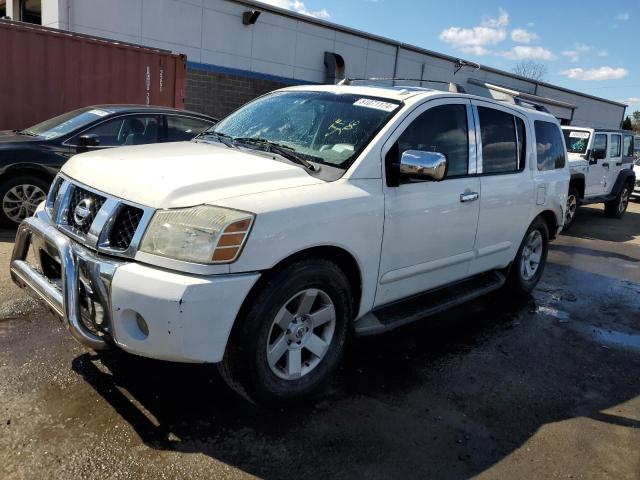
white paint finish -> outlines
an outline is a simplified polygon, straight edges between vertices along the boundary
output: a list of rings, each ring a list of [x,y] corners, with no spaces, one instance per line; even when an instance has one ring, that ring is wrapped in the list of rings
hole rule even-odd
[[[239,16],[213,11],[208,9],[204,9],[203,27],[202,36],[202,48],[210,51],[227,53],[233,55],[238,55],[251,58],[253,36],[254,28],[239,28],[237,24]],[[225,63],[213,63],[215,64],[235,68],[233,60]],[[203,52],[203,62],[206,62]]]
[[[216,276],[206,277],[174,273],[138,264],[132,263],[117,269],[111,287],[112,319],[116,344],[132,354],[158,359],[182,362],[219,362],[223,357],[228,337],[242,302],[258,278],[260,274]],[[142,315],[149,327],[149,335],[145,338],[136,331],[133,311]]]
[[[211,51],[203,49],[201,55],[201,62],[206,64],[217,65],[226,65],[227,67],[245,70],[249,71],[251,68],[251,58],[232,54]]]
[[[290,65],[279,64],[274,62],[267,62],[259,60],[252,59],[251,66],[251,70],[255,72],[287,78],[293,78],[294,67]]]
[[[334,52],[335,42],[332,40],[298,32],[295,45],[295,59],[294,66],[314,70],[325,72],[324,59],[325,52]]]
[[[107,2],[92,0],[77,1],[72,1],[71,25],[74,31],[80,26],[87,28],[95,28],[101,30],[137,37],[141,37],[142,15],[142,0],[115,0]]]
[[[249,239],[239,259],[231,265],[231,272],[241,272],[267,269],[296,252],[319,246],[332,246],[344,249],[352,255],[360,267],[363,281],[360,313],[365,314],[373,305],[378,275],[378,266],[384,217],[384,202],[381,178],[361,180],[341,180],[298,188],[281,189],[254,195],[249,195],[218,201],[218,205],[245,210],[253,210],[257,215]]]
[[[142,37],[182,45],[194,47],[201,47],[202,29],[202,19],[203,9],[179,0],[143,0],[143,8],[144,16],[142,24]],[[128,8],[123,10],[127,12]]]
[[[252,56],[255,61],[259,61],[262,64],[272,62],[293,66],[295,61],[295,54],[296,32],[293,30],[280,28],[269,24],[258,22],[253,27],[253,43]]]
[[[303,168],[288,163],[234,149],[230,149],[220,144],[211,144],[188,142],[159,144],[105,149],[74,156],[64,166],[62,171],[72,178],[106,193],[154,208],[173,208],[191,206],[216,201],[220,199],[270,190],[325,183],[307,174]],[[141,188],[137,180],[125,181],[129,179],[145,179],[145,188]]]

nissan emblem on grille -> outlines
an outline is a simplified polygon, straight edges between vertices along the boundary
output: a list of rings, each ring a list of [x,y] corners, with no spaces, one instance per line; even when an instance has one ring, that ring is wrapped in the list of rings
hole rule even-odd
[[[73,217],[75,223],[79,226],[83,226],[87,219],[90,217],[94,201],[90,198],[85,198],[79,202],[74,210]]]

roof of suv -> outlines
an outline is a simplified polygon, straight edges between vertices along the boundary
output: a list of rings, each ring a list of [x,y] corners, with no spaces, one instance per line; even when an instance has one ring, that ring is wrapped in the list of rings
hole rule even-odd
[[[456,93],[440,90],[414,86],[345,85],[303,85],[284,88],[279,91],[310,91],[361,95],[382,98],[403,102],[416,103],[423,99],[433,97],[458,97],[484,101],[492,103],[501,106],[505,106],[518,111],[527,116],[540,118],[557,120],[554,116],[548,113],[502,101],[480,96],[463,93]]]

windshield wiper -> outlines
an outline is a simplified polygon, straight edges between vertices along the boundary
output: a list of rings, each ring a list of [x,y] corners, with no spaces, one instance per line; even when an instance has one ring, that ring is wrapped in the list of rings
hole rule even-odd
[[[318,168],[298,154],[293,148],[264,139],[251,137],[237,137],[232,140],[237,143],[261,146],[268,152],[278,154],[302,166],[311,171],[317,171]]]
[[[196,139],[200,137],[209,136],[214,136],[216,140],[217,140],[221,143],[230,148],[237,148],[237,146],[232,142],[233,138],[229,135],[218,132],[212,131],[206,131],[201,133],[195,137]]]

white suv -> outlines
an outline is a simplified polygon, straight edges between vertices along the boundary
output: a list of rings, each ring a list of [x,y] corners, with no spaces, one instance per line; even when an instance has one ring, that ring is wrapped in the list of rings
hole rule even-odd
[[[182,362],[220,362],[220,370],[233,388],[254,401],[276,404],[315,393],[327,380],[345,351],[348,335],[381,333],[504,286],[516,292],[531,292],[544,272],[548,243],[562,228],[569,181],[565,147],[558,121],[548,114],[477,97],[410,87],[308,86],[283,89],[254,100],[192,142],[133,147],[76,155],[66,164],[51,189],[46,204],[19,227],[11,268],[14,281],[36,293],[65,321],[74,337],[93,350],[114,345],[137,355]],[[26,260],[29,245],[33,246],[37,266]]]
[[[583,127],[563,126],[562,128],[568,153],[571,175],[571,180],[566,209],[565,229],[569,228],[575,219],[578,207],[585,204],[604,203],[606,215],[613,218],[621,218],[627,209],[629,198],[635,186],[635,175],[633,169],[634,137],[632,132],[620,130],[603,130]]]

